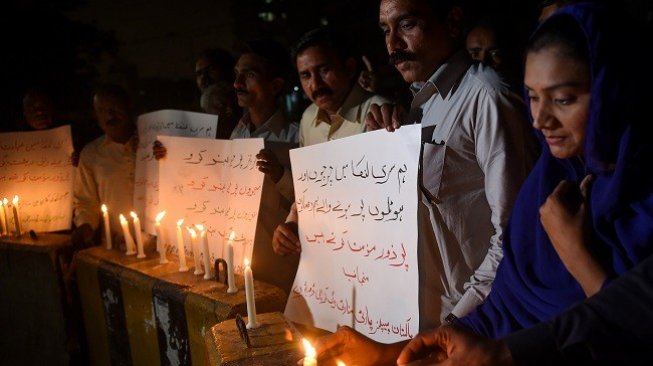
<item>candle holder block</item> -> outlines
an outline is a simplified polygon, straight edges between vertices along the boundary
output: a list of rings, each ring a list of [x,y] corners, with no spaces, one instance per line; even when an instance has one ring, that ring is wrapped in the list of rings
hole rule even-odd
[[[257,319],[259,327],[252,329],[245,330],[250,343],[249,347],[241,335],[242,330],[237,326],[237,322],[233,319],[226,320],[212,327],[206,336],[207,352],[207,364],[213,365],[234,366],[254,365],[261,366],[269,366],[294,365],[305,356],[301,344],[302,337],[298,330],[279,312],[258,314]]]

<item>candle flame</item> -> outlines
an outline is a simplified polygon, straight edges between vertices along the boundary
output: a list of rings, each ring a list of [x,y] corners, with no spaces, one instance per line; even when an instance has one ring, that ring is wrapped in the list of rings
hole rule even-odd
[[[305,358],[311,358],[315,359],[316,357],[316,350],[306,338],[303,339],[303,344],[305,351]]]
[[[16,195],[15,195],[12,201],[13,205],[17,205],[19,201],[19,197]]]
[[[155,219],[156,223],[160,223],[160,222],[166,214],[166,211],[163,211],[158,213]]]
[[[135,219],[138,218],[137,214],[133,211],[130,212],[131,217]]]
[[[106,204],[102,204],[101,208],[102,212],[106,214],[107,212],[107,208]]]
[[[345,366],[347,365],[343,362],[339,360],[336,360],[336,362],[337,366]]]
[[[3,201],[4,205],[8,205],[8,201],[9,202],[7,198],[3,198]]]
[[[196,238],[197,235],[195,230],[192,228],[189,227],[187,228],[192,237],[192,238]]]
[[[200,232],[205,230],[204,226],[201,224],[195,224],[195,226]]]
[[[122,214],[119,215],[119,219],[121,223],[122,224],[127,223],[127,221],[124,215]]]
[[[246,258],[245,257],[244,262],[245,267],[246,267],[250,266],[250,262],[248,258]]]
[[[176,225],[179,227],[181,227],[184,221],[184,219],[181,219],[177,221]]]
[[[235,240],[236,236],[235,231],[232,230],[231,234],[230,235],[228,240],[231,241]]]

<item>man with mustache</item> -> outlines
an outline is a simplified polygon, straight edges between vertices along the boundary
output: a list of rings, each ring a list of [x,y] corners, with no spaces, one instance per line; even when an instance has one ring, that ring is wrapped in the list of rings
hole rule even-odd
[[[502,253],[502,236],[514,199],[533,162],[534,140],[526,119],[526,112],[520,97],[510,92],[493,69],[473,63],[465,48],[462,35],[463,11],[455,0],[380,0],[380,23],[391,60],[404,79],[410,83],[414,96],[407,118],[403,117],[399,109],[391,105],[373,106],[367,120],[368,129],[384,128],[392,132],[403,123],[421,123],[423,148],[420,160],[420,194],[418,210],[418,246],[420,330],[430,329],[465,315],[481,303],[489,293]],[[403,344],[385,345],[370,341],[350,328],[341,327],[335,335],[325,339],[318,348],[320,352],[337,353],[346,364],[367,365],[393,364]]]
[[[72,236],[73,244],[78,247],[90,245],[100,222],[100,206],[105,203],[113,213],[110,225],[113,235],[121,235],[118,219],[118,213],[128,214],[132,210],[133,204],[134,173],[137,138],[132,104],[127,93],[120,86],[110,85],[99,89],[94,93],[93,106],[99,127],[105,134],[85,146],[80,153],[79,164],[76,170],[73,192],[74,222],[76,226]]]
[[[308,146],[365,132],[365,119],[371,105],[385,103],[387,99],[368,92],[361,88],[357,82],[359,72],[356,61],[344,38],[332,29],[324,27],[311,30],[302,36],[295,47],[292,58],[296,64],[298,75],[304,91],[313,103],[304,112],[300,123],[299,146]],[[287,222],[278,226],[274,234],[272,243],[275,253],[282,255],[300,252],[300,244],[297,234],[297,219],[294,205]],[[283,179],[291,180],[290,172],[286,169]]]

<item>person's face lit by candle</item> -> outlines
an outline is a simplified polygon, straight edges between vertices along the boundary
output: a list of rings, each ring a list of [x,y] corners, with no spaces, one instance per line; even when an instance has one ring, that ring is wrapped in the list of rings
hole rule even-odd
[[[327,45],[317,45],[308,48],[297,54],[296,63],[299,78],[303,89],[306,95],[321,109],[331,114],[335,114],[342,105],[347,97],[357,77],[356,62],[354,58],[342,59],[342,57],[334,47]]]
[[[536,52],[529,52],[526,59],[525,78],[525,84],[528,94],[534,127],[542,132],[552,155],[560,159],[582,155],[590,102],[590,90],[591,82],[588,64],[567,56],[560,47],[552,46]]]

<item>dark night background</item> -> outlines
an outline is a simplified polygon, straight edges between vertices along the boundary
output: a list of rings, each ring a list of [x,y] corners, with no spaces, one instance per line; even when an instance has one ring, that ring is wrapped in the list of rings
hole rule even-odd
[[[166,108],[197,110],[199,94],[194,82],[194,66],[197,55],[205,48],[221,47],[231,50],[238,41],[272,37],[290,47],[302,33],[323,23],[339,27],[349,34],[357,50],[368,55],[378,65],[386,65],[387,61],[382,35],[378,27],[378,0],[78,0],[24,1],[10,0],[5,2],[0,17],[0,43],[3,48],[1,60],[0,115],[3,130],[10,128],[20,116],[22,92],[30,86],[43,86],[53,92],[61,121],[72,123],[82,130],[92,131],[91,96],[93,88],[102,83],[116,83],[125,87],[133,97],[139,113]],[[515,47],[529,35],[537,17],[537,0],[513,0],[493,1],[467,0],[476,4],[477,12],[492,11],[506,18],[518,36]],[[620,1],[636,22],[650,29],[653,5],[647,0]],[[395,71],[384,66],[381,70],[384,89],[403,88],[402,83]]]

